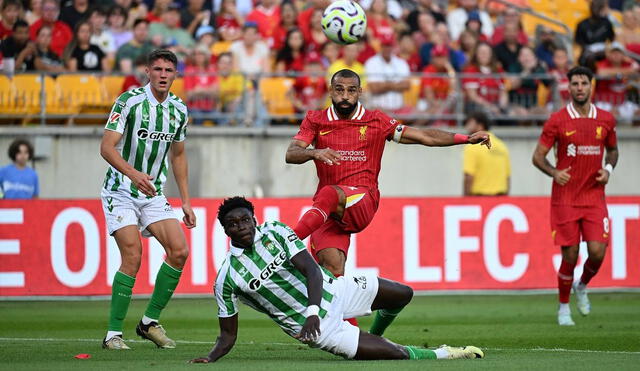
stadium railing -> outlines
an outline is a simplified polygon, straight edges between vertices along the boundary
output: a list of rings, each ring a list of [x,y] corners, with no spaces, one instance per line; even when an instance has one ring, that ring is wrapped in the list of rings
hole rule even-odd
[[[552,74],[527,75],[525,79],[529,82],[526,88],[520,87],[520,74],[470,74],[458,73],[453,76],[445,74],[419,74],[409,76],[410,89],[394,95],[375,96],[364,86],[362,100],[368,109],[381,108],[394,117],[414,125],[460,126],[469,112],[477,110],[486,111],[498,126],[539,124],[548,118],[549,114],[565,104],[567,85],[561,86]],[[124,76],[93,74],[64,74],[50,75],[39,73],[35,74],[0,75],[0,123],[26,125],[103,125],[115,100],[121,92]],[[205,94],[194,94],[185,82],[193,76],[179,76],[174,83],[171,91],[184,100],[189,107],[192,123],[196,125],[224,127],[254,127],[298,125],[307,111],[295,108],[294,101],[296,81],[307,74],[264,74],[252,80],[241,74],[232,75],[233,79],[219,75],[211,90]],[[633,79],[610,79],[622,93],[594,93],[594,100],[605,109],[612,110],[624,123],[638,120],[636,113],[640,100],[638,81]],[[467,92],[468,87],[477,87],[477,92],[493,105],[473,104]],[[315,100],[315,109],[327,107],[331,100],[326,96]],[[436,98],[428,100],[425,94],[425,86],[431,86]],[[365,81],[375,77],[365,75]]]

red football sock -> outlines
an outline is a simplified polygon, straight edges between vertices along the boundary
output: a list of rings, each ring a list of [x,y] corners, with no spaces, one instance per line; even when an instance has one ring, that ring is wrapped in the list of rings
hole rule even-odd
[[[302,216],[294,228],[294,231],[298,237],[302,240],[306,238],[314,231],[324,224],[331,213],[335,211],[339,200],[337,191],[332,186],[324,186],[317,194],[314,199],[313,207]]]
[[[588,258],[585,263],[583,267],[583,273],[580,281],[585,285],[589,283],[592,278],[596,275],[602,263],[602,261],[597,261],[593,260],[590,258]]]
[[[572,264],[563,260],[562,261],[558,273],[559,302],[562,303],[569,303],[569,299],[573,281],[573,272],[576,264]]]
[[[358,327],[358,322],[356,318],[348,318],[350,319],[346,319],[344,320],[355,326]]]

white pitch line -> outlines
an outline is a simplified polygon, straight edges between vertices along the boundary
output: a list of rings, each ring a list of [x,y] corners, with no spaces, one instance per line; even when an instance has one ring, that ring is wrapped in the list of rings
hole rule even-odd
[[[557,348],[539,348],[482,348],[483,350],[496,351],[517,351],[528,352],[532,351],[543,352],[557,352],[580,353],[620,354],[635,355],[640,355],[640,352],[624,351],[585,350]],[[99,339],[78,338],[76,339],[58,338],[18,338],[0,337],[0,341],[13,341],[36,342],[62,342],[66,341],[75,342],[88,342],[97,343],[103,341]],[[236,344],[247,345],[269,345],[292,346],[305,346],[301,343],[290,343],[268,342],[264,343],[250,342],[239,342]],[[186,344],[198,344],[213,345],[215,341],[200,341],[176,340],[177,343]],[[135,343],[146,343],[148,340],[125,339],[126,342]]]

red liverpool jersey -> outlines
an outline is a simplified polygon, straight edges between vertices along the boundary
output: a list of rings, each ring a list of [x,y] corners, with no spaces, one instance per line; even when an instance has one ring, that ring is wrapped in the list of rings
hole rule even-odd
[[[313,143],[316,149],[330,148],[338,152],[341,156],[340,165],[330,165],[316,160],[315,163],[319,180],[318,190],[327,185],[342,185],[358,187],[367,187],[377,195],[378,179],[385,142],[392,139],[399,122],[378,110],[372,111],[366,110],[359,102],[350,120],[340,120],[334,110],[333,106],[323,110],[309,111],[301,124],[299,132],[294,138],[309,144]]]
[[[556,143],[556,169],[572,168],[569,172],[571,177],[568,183],[562,186],[553,181],[551,201],[553,205],[561,205],[582,206],[601,205],[604,201],[604,186],[596,182],[597,172],[604,166],[602,161],[605,148],[616,147],[617,143],[615,128],[615,118],[608,112],[600,109],[591,104],[588,117],[581,117],[571,103],[564,108],[553,114],[545,124],[539,142],[548,148],[553,147]]]

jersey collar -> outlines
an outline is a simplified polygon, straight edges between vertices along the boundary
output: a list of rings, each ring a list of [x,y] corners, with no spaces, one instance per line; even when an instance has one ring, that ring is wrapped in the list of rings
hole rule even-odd
[[[358,101],[356,109],[355,109],[353,114],[350,118],[350,120],[361,120],[365,113],[365,109],[364,108],[359,101]],[[327,116],[329,121],[333,121],[338,120],[340,119],[335,111],[333,104],[327,109]]]
[[[571,119],[577,119],[581,118],[580,114],[578,112],[575,108],[572,101],[567,106],[567,111]],[[589,112],[587,118],[596,119],[597,115],[597,111],[595,105],[591,102]]]
[[[149,82],[145,87],[144,87],[147,98],[152,106],[162,105],[163,107],[167,107],[168,105],[169,99],[169,95],[167,95],[167,98],[161,103],[158,102],[158,101],[153,94],[151,90],[151,86]]]
[[[242,255],[246,249],[239,247],[235,246],[232,241],[231,243],[230,241],[230,248],[229,250],[232,255],[238,257]],[[254,240],[254,245],[255,247],[255,243],[261,240],[262,233],[261,233],[259,228],[256,228],[256,232]]]

